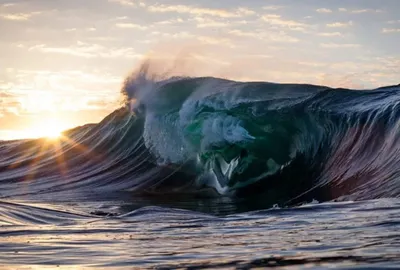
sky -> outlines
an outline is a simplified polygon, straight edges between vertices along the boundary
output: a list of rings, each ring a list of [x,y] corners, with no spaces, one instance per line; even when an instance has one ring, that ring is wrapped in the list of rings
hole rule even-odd
[[[124,79],[147,58],[159,59],[165,69],[172,63],[178,63],[179,70],[183,75],[196,76],[210,75],[244,81],[253,80],[262,81],[319,84],[335,87],[366,89],[400,83],[400,0],[350,0],[346,1],[328,0],[253,0],[243,1],[233,0],[203,1],[184,0],[143,1],[129,0],[0,0],[0,139],[42,136],[50,129],[63,129],[99,121],[121,105],[120,89]]]

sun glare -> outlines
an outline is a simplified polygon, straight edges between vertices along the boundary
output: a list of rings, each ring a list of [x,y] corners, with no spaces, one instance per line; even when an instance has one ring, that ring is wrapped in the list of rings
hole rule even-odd
[[[55,119],[47,119],[49,120],[44,120],[40,122],[39,122],[31,128],[25,131],[26,135],[25,137],[30,138],[40,138],[57,139],[62,135],[62,131],[66,129],[66,126]]]

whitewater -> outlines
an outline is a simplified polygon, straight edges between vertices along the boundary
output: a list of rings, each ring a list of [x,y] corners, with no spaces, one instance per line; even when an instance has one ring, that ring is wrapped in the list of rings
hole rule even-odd
[[[7,268],[52,267],[70,268],[99,267],[123,268],[128,266],[140,268],[224,268],[279,267],[286,269],[333,267],[344,269],[395,268],[400,265],[400,85],[367,90],[339,89],[316,85],[261,82],[241,82],[211,77],[181,77],[153,76],[145,66],[127,78],[123,86],[124,105],[97,124],[90,124],[65,131],[59,140],[40,139],[0,141],[0,264]]]

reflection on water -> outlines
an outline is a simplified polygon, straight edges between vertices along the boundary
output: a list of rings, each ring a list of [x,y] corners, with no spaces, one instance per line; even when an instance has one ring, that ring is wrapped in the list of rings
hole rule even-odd
[[[173,209],[172,200],[161,207],[139,207],[147,203],[145,199],[135,202],[107,202],[71,206],[60,203],[56,205],[31,205],[7,202],[0,202],[0,266],[22,269],[28,267],[40,269],[48,267],[73,268],[91,267],[106,268],[152,268],[167,269],[180,267],[194,269],[206,268],[247,269],[254,267],[280,267],[287,269],[333,267],[346,269],[350,267],[362,268],[395,267],[400,264],[400,200],[381,200],[365,202],[309,204],[293,208],[282,209],[278,208],[227,215],[217,211],[216,205],[226,213],[237,211],[235,204],[224,198],[212,200],[195,200],[199,203],[182,200],[180,204],[175,199],[175,207],[195,209],[195,211]]]

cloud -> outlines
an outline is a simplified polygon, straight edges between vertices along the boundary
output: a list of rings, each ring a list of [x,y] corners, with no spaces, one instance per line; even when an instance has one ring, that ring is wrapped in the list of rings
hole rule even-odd
[[[267,10],[277,10],[282,9],[286,6],[271,5],[267,6],[263,6],[262,9]]]
[[[126,6],[135,7],[136,5],[134,1],[130,0],[108,0],[108,1],[113,3],[117,3],[121,5]]]
[[[336,43],[321,43],[320,46],[324,48],[336,49],[337,48],[358,48],[362,46],[359,44],[352,44]]]
[[[134,49],[129,47],[121,48],[107,48],[97,44],[90,44],[78,41],[76,45],[71,46],[67,47],[50,47],[44,44],[34,46],[28,49],[31,51],[39,51],[45,53],[50,53],[65,54],[79,57],[90,58],[100,57],[107,58],[115,58],[119,57],[132,58],[137,58],[142,56],[137,54]]]
[[[382,31],[382,33],[387,33],[385,34],[390,33],[400,33],[400,28],[383,28]]]
[[[215,20],[211,18],[197,17],[195,17],[194,20],[196,21],[196,25],[198,28],[202,28],[215,27],[215,28],[220,27],[226,27],[232,24],[225,21],[223,21]]]
[[[236,12],[237,13],[241,15],[248,16],[255,15],[256,13],[256,12],[248,8],[244,7],[239,7]]]
[[[108,2],[112,3],[116,3],[123,6],[130,7],[145,7],[146,5],[146,3],[144,2],[140,2],[132,0],[108,0]]]
[[[353,22],[351,21],[347,21],[349,22],[336,22],[327,24],[326,26],[332,28],[343,28],[348,27],[353,25]]]
[[[222,22],[221,22],[207,22],[203,23],[198,23],[197,26],[199,28],[209,28],[207,27],[215,28],[219,28],[226,27],[230,24]]]
[[[187,39],[196,37],[197,36],[187,31],[183,31],[174,33],[162,32],[158,31],[154,31],[150,33],[150,34],[154,36],[159,36],[167,38],[180,39]]]
[[[217,45],[226,46],[230,48],[234,48],[236,47],[230,39],[225,38],[221,38],[206,36],[201,36],[197,39],[205,44]]]
[[[99,110],[110,109],[115,108],[117,104],[115,103],[117,102],[113,101],[107,99],[95,97],[87,100],[86,99],[86,104],[85,109],[88,110]]]
[[[323,33],[318,33],[319,36],[330,37],[336,37],[334,36],[342,37],[343,35],[342,33],[338,32],[321,32]]]
[[[98,96],[104,91],[117,88],[122,79],[121,77],[113,75],[108,72],[94,71],[86,72],[78,70],[63,70],[59,71],[47,70],[17,70],[14,77],[19,79],[9,88],[8,92],[17,95],[24,95],[28,92],[33,95],[37,89],[47,90],[45,92],[53,90],[54,93],[59,96],[76,97],[82,97],[82,90],[85,93],[90,90],[94,90],[94,94]]]
[[[161,21],[155,23],[155,25],[169,25],[183,23],[184,21],[184,20],[180,18],[175,18],[177,19],[173,19]],[[198,17],[195,17],[195,21],[197,18]]]
[[[259,40],[275,42],[294,43],[299,42],[299,39],[292,37],[288,35],[284,32],[283,31],[275,32],[268,32],[270,33],[263,31],[257,32],[245,31],[237,29],[236,29],[229,31],[229,34],[240,37],[245,37],[259,39]]]
[[[300,65],[301,65],[309,67],[322,67],[327,65],[326,63],[314,62],[307,62],[301,61],[297,63]]]
[[[280,15],[274,14],[266,14],[261,17],[262,20],[267,23],[271,25],[289,28],[290,30],[299,31],[305,31],[305,28],[309,27],[306,24],[292,20],[283,19]]]
[[[246,2],[234,2],[239,6],[198,1],[146,1],[146,5],[140,4],[142,0],[107,0],[103,1],[90,0],[84,5],[80,5],[75,1],[65,1],[58,8],[54,1],[40,0],[31,2],[18,0],[21,4],[0,11],[0,16],[6,14],[27,14],[35,8],[44,8],[42,3],[50,4],[59,11],[50,14],[44,13],[36,17],[22,16],[21,23],[8,22],[0,20],[0,25],[4,26],[6,31],[3,36],[3,56],[0,63],[3,67],[54,69],[68,68],[82,64],[82,68],[108,69],[117,74],[124,74],[136,60],[132,58],[141,56],[136,52],[144,52],[157,45],[161,46],[170,41],[183,47],[191,42],[216,52],[215,56],[221,58],[228,54],[235,58],[250,52],[256,54],[263,52],[285,58],[295,58],[299,60],[322,61],[320,57],[334,61],[338,59],[335,54],[325,54],[330,50],[352,60],[360,56],[353,54],[359,45],[350,43],[359,43],[374,54],[379,54],[379,47],[371,46],[367,39],[360,41],[350,39],[355,33],[349,32],[369,17],[378,16],[381,24],[368,38],[381,37],[381,47],[398,34],[398,18],[384,14],[366,13],[364,9],[372,6],[364,5],[355,6],[350,4],[325,5],[321,3],[304,9],[297,5],[289,7],[276,6],[271,3],[285,4],[278,2],[265,1],[256,7]],[[120,57],[114,64],[102,65],[105,60]],[[317,50],[310,50],[308,43],[316,43]],[[134,34],[136,42],[132,43],[129,37]],[[96,32],[89,32],[91,26],[96,26]],[[22,44],[26,47],[18,50],[16,44]],[[260,71],[260,79],[269,77]],[[24,31],[27,24],[23,22],[29,22],[29,31]],[[308,15],[314,16],[310,21],[304,18]],[[235,50],[228,49],[233,43]],[[120,63],[125,56],[129,59]],[[40,61],[47,54],[46,61]],[[222,50],[224,46],[228,47],[227,51]],[[75,43],[77,39],[85,42]],[[18,1],[8,0],[14,4]],[[5,41],[10,40],[9,47]],[[6,82],[10,80],[5,74]],[[226,56],[227,61],[233,61]],[[310,53],[305,57],[304,52]]]
[[[0,97],[6,97],[6,95],[10,95],[11,94],[7,92],[12,86],[12,84],[11,83],[7,83],[3,81],[0,81]]]
[[[324,8],[320,8],[316,10],[318,13],[332,13],[332,10],[330,9]]]
[[[132,23],[116,23],[115,26],[119,28],[126,28],[133,29],[146,30],[147,28],[148,27]]]
[[[9,91],[0,91],[0,118],[4,117],[9,114],[13,112],[18,112],[18,110],[21,104],[20,103],[15,95],[10,93]],[[0,84],[0,89],[2,88]]]
[[[204,8],[192,6],[184,5],[167,5],[162,4],[149,6],[146,8],[151,12],[157,12],[162,13],[171,12],[191,14],[200,15],[205,15],[226,18],[231,18],[247,16],[254,15],[255,12],[245,7],[241,7],[235,10],[231,11],[232,10],[218,9]]]
[[[4,91],[0,91],[0,104],[4,98],[12,98],[13,96],[13,95]],[[2,88],[0,84],[0,89]]]
[[[4,3],[6,4],[2,4],[1,7],[6,8],[13,7],[11,6],[16,6],[16,3]]]
[[[346,8],[339,8],[338,10],[341,12],[347,12],[353,14],[371,13],[379,13],[384,12],[383,10],[379,9],[356,9],[350,10]]]
[[[236,29],[229,32],[229,33],[236,36],[245,37],[258,38],[262,38],[260,34],[259,36],[259,33],[253,32],[249,32],[241,30]]]
[[[35,12],[31,13],[16,13],[0,14],[0,18],[5,19],[3,20],[20,21],[28,21],[31,17],[35,15],[40,14],[40,12]]]
[[[380,13],[384,11],[380,9],[359,9],[357,10],[352,10],[349,12],[355,14],[368,13]]]

